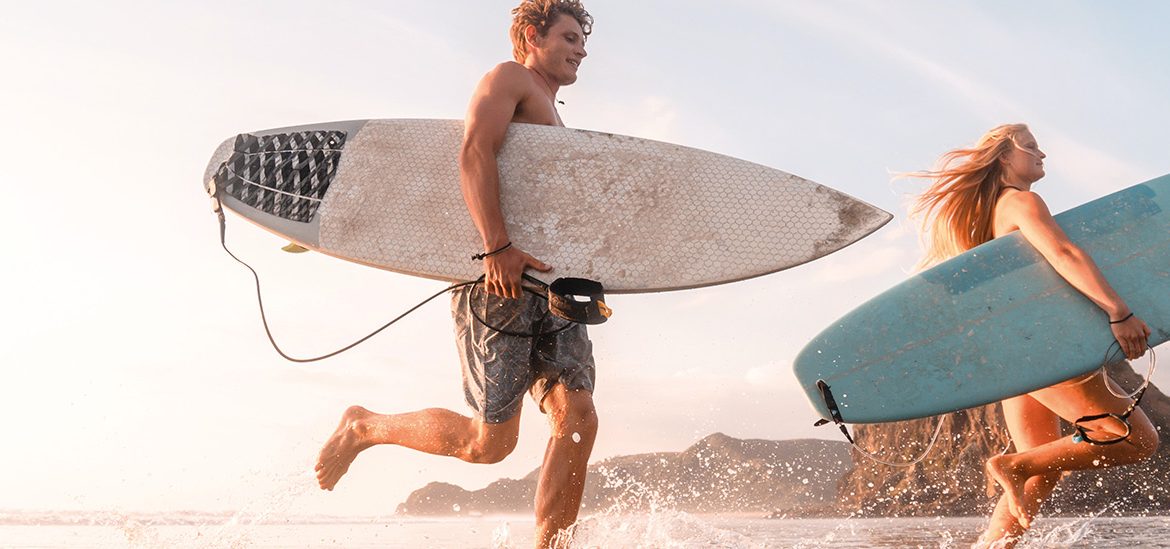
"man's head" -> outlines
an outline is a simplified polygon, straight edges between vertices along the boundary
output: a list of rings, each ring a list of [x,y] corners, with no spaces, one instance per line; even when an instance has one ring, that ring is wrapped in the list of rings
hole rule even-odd
[[[513,45],[513,56],[518,63],[527,64],[530,57],[564,85],[576,81],[576,69],[585,54],[584,44],[592,29],[593,19],[578,0],[523,0],[520,5],[512,10],[513,21],[510,33]]]

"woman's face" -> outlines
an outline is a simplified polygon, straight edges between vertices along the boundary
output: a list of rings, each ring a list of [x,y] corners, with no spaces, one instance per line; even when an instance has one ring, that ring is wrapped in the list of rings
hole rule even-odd
[[[1044,177],[1043,160],[1046,156],[1038,147],[1035,137],[1027,130],[1016,135],[1013,140],[1014,146],[1001,158],[1004,168],[1005,178],[1009,184],[1030,184]]]

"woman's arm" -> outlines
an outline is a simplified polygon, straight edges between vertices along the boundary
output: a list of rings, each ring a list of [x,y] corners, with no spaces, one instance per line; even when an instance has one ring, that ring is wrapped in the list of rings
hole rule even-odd
[[[1018,227],[1025,239],[1038,250],[1060,275],[1070,284],[1107,313],[1113,333],[1126,356],[1133,360],[1145,354],[1150,329],[1129,307],[1109,284],[1091,257],[1071,241],[1055,221],[1044,201],[1036,193],[1023,191],[1008,194],[1001,199],[998,216],[1007,216],[1004,220]]]

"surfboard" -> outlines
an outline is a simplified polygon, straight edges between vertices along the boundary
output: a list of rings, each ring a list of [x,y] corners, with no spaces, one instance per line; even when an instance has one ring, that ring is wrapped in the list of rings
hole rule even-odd
[[[577,277],[600,281],[610,293],[651,292],[701,287],[741,280],[780,271],[827,255],[877,230],[892,218],[888,213],[832,189],[782,171],[706,151],[622,135],[539,125],[511,124],[498,157],[502,207],[513,244],[554,267],[551,273],[529,273],[540,278]],[[252,132],[227,139],[214,152],[204,175],[205,187],[214,182],[225,208],[303,248],[391,271],[451,282],[471,280],[482,274],[482,266],[469,257],[483,250],[481,240],[462,199],[457,158],[463,135],[462,120],[358,120]]]
[[[818,334],[795,359],[794,374],[820,417],[832,419],[817,382],[824,380],[846,423],[875,423],[920,418],[991,403],[1067,380],[1100,367],[1114,339],[1104,312],[1064,281],[1018,232],[983,244],[919,274],[863,304]],[[1170,174],[1117,192],[1054,216],[1071,240],[1091,255],[1113,287],[1152,329],[1151,346],[1170,340]]]

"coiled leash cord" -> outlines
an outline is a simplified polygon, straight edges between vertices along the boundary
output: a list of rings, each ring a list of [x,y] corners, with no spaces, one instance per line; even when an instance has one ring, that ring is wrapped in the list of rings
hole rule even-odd
[[[1072,439],[1074,443],[1085,442],[1094,445],[1110,445],[1122,442],[1128,439],[1132,430],[1128,419],[1137,407],[1146,390],[1149,386],[1152,376],[1156,368],[1156,355],[1152,347],[1147,344],[1147,349],[1150,355],[1150,365],[1146,376],[1143,382],[1132,394],[1119,394],[1115,392],[1106,378],[1105,384],[1108,391],[1114,396],[1120,398],[1132,399],[1132,402],[1122,414],[1107,413],[1084,416],[1073,422],[1074,432]],[[1115,419],[1125,427],[1125,431],[1118,438],[1105,440],[1095,439],[1089,436],[1089,430],[1081,424],[1107,418]],[[1121,351],[1120,343],[1114,341],[1106,352],[1104,361],[1106,365],[1114,355],[1114,346],[1117,352]],[[1099,373],[1105,375],[1103,366]]]
[[[550,302],[541,320],[542,325],[554,309],[559,313],[557,317],[565,319],[563,325],[553,329],[536,333],[526,333],[507,330],[488,323],[483,315],[477,314],[473,305],[471,312],[476,321],[496,332],[516,337],[532,338],[553,335],[569,328],[578,323],[597,324],[605,321],[613,312],[604,304],[601,284],[583,279],[561,278],[549,285],[527,274],[522,274],[525,280],[547,291],[545,296],[525,284],[522,289]],[[444,294],[464,287],[483,283],[484,275],[472,281],[456,283],[430,296],[370,333],[348,345],[327,354],[309,358],[297,358],[285,353],[277,343],[268,324],[263,302],[259,276],[255,269],[235,255],[226,245],[226,221],[221,202],[212,183],[209,190],[212,200],[212,209],[217,214],[220,232],[220,243],[227,254],[250,271],[253,275],[262,323],[269,341],[279,355],[289,361],[299,363],[315,362],[335,356],[358,346],[434,299]],[[587,296],[586,302],[572,299],[575,294]],[[472,256],[472,260],[480,260],[491,253]]]

